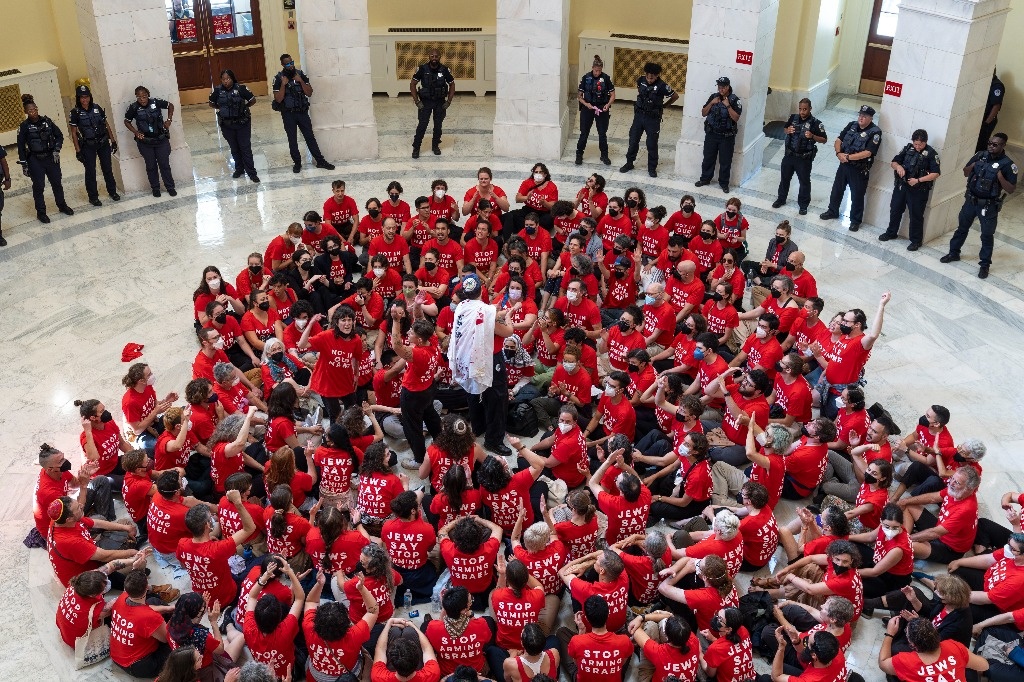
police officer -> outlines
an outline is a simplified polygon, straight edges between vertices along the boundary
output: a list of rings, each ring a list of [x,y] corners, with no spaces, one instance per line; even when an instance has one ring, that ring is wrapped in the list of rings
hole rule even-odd
[[[864,104],[860,109],[856,120],[850,122],[841,132],[835,142],[835,151],[840,163],[834,181],[827,210],[818,217],[824,220],[839,218],[838,210],[847,186],[851,189],[850,231],[858,231],[863,218],[864,203],[870,169],[880,144],[882,131],[873,123],[874,109]]]
[[[149,90],[142,85],[135,89],[136,101],[127,108],[124,118],[125,125],[134,135],[139,150],[145,162],[147,175],[154,197],[161,197],[160,184],[161,177],[169,195],[173,197],[177,194],[169,161],[171,149],[169,139],[169,129],[172,123],[175,109],[173,104],[165,100],[151,97]],[[166,122],[163,117],[164,109],[168,112]]]
[[[214,88],[209,98],[209,106],[216,109],[219,123],[222,133],[230,148],[235,168],[232,177],[236,179],[247,173],[251,181],[256,183],[260,181],[255,170],[251,145],[251,118],[250,107],[256,103],[256,98],[244,84],[238,84],[232,70],[226,69],[220,73],[220,85]]]
[[[806,215],[811,193],[810,176],[812,164],[818,150],[817,145],[827,141],[826,131],[821,121],[811,115],[812,105],[810,99],[802,98],[798,105],[798,113],[791,115],[784,130],[786,134],[784,157],[781,164],[781,177],[776,201],[772,204],[773,208],[779,208],[786,203],[792,177],[795,172],[799,182],[798,203],[800,215]]]
[[[412,154],[412,158],[418,158],[421,144],[425,134],[428,123],[433,115],[432,149],[433,155],[441,155],[440,146],[443,120],[455,94],[454,79],[449,68],[441,63],[439,50],[433,48],[429,54],[427,63],[421,64],[410,80],[410,91],[418,110],[418,123],[414,136]]]
[[[19,162],[23,167],[23,173],[32,178],[32,191],[38,218],[42,223],[49,223],[43,193],[45,181],[49,180],[58,210],[67,215],[73,215],[74,211],[66,204],[61,180],[62,176],[59,162],[60,152],[63,142],[63,136],[58,126],[48,117],[40,115],[32,94],[23,94],[22,99],[26,120],[21,123],[17,136],[17,145],[19,156]]]
[[[283,69],[275,76],[273,84],[273,109],[280,112],[288,141],[290,154],[293,161],[293,173],[301,172],[301,159],[297,142],[297,130],[301,132],[317,168],[332,170],[336,167],[325,160],[317,144],[308,110],[310,105],[309,100],[313,90],[305,74],[297,68],[291,56],[283,53],[280,59]]]
[[[904,147],[892,160],[890,164],[894,171],[894,186],[890,208],[890,219],[888,229],[878,237],[879,241],[888,241],[896,238],[905,208],[909,213],[909,234],[910,242],[907,251],[917,251],[923,242],[923,216],[929,193],[940,174],[939,158],[934,149],[927,145],[928,135],[924,129],[917,129],[912,136],[912,142]]]
[[[701,174],[700,179],[695,183],[698,187],[710,184],[714,172],[716,156],[719,168],[719,184],[723,191],[728,193],[732,160],[738,127],[738,121],[742,111],[742,105],[739,98],[733,93],[729,77],[722,76],[716,80],[718,91],[710,96],[700,112],[705,118],[705,136]]]
[[[994,68],[988,96],[985,108],[985,117],[980,132],[976,148],[978,152],[986,150],[988,142],[998,122],[997,116],[1001,108],[1005,91],[1005,87],[996,74]]]
[[[96,162],[98,158],[108,194],[114,201],[120,200],[112,167],[111,155],[117,152],[116,137],[110,127],[104,109],[94,102],[89,87],[81,84],[76,90],[76,106],[69,112],[69,136],[76,150],[76,158],[84,165],[85,175],[85,184],[90,203],[95,206],[103,205],[98,197],[96,170]]]
[[[599,55],[594,55],[592,70],[582,78],[578,90],[578,97],[580,116],[580,135],[577,145],[575,164],[581,166],[591,126],[596,120],[599,139],[600,160],[607,166],[611,163],[608,153],[607,133],[610,115],[610,108],[615,99],[614,85],[611,78],[603,72],[603,62]]]
[[[960,251],[966,239],[968,232],[976,217],[981,225],[981,250],[979,256],[980,269],[977,277],[984,279],[989,275],[998,213],[1002,205],[1003,193],[1010,194],[1016,190],[1018,167],[1004,152],[1008,138],[1004,133],[997,133],[989,139],[986,151],[976,153],[962,170],[968,178],[964,204],[959,215],[958,226],[950,242],[948,253],[940,258],[940,262],[947,263],[960,260]]]
[[[11,189],[11,182],[9,166],[6,158],[7,154],[6,149],[0,145],[0,247],[6,246],[7,242],[4,238],[2,232],[2,214],[4,206],[4,191]]]
[[[628,146],[625,165],[620,168],[620,172],[627,172],[633,169],[633,162],[638,154],[641,135],[646,134],[646,145],[648,153],[648,172],[651,177],[657,177],[658,153],[658,141],[662,116],[664,107],[673,104],[678,98],[678,94],[660,78],[661,67],[658,63],[649,62],[644,65],[644,75],[637,79],[637,95],[634,105],[634,118],[630,129]]]

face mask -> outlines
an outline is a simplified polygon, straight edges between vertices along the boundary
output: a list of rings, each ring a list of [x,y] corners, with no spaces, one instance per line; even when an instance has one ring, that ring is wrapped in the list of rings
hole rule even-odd
[[[212,404],[218,402],[219,399],[217,394],[213,393],[208,397],[207,402]]]
[[[225,344],[223,337],[220,337],[213,345],[213,347],[218,350],[222,350],[224,347],[224,342]]]
[[[839,329],[842,334],[847,335],[852,332],[852,325],[844,324],[841,323],[839,326]]]
[[[578,292],[574,290],[566,291],[566,297],[568,301],[573,302],[577,300],[578,296]]]
[[[371,218],[376,219],[381,213],[382,212],[378,209],[370,209],[369,208],[368,213]]]
[[[701,238],[706,241],[710,241],[714,238],[714,234],[713,233],[705,232],[702,231],[700,234]]]
[[[100,415],[100,419],[102,423],[106,423],[112,421],[113,418],[111,413],[108,410],[104,410]]]
[[[841,575],[845,573],[850,570],[850,566],[840,566],[833,563],[833,568],[836,575]]]
[[[558,426],[561,433],[566,434],[572,430],[573,426],[574,425],[570,424],[559,422]]]
[[[537,230],[536,226],[534,224],[533,226],[527,225],[525,228],[526,233],[531,236],[535,234]]]
[[[311,267],[311,261],[304,261],[299,263],[299,268],[303,271],[308,271]],[[339,255],[340,251],[333,253],[329,251],[330,255]]]
[[[620,255],[623,253],[623,249],[618,247],[613,247],[613,253],[616,255]]]
[[[398,202],[400,198],[400,194],[394,193],[393,193],[389,195],[391,200],[391,201],[396,203]]]
[[[512,360],[515,358],[516,352],[514,349],[509,349],[505,348],[507,349],[503,349],[503,353],[506,360]]]
[[[579,274],[579,270],[575,267],[571,267],[570,270],[570,274],[574,276],[578,276]]]
[[[777,244],[782,244],[786,243],[788,237],[784,236],[778,235],[777,234],[776,239]]]
[[[563,362],[563,367],[567,372],[571,373],[575,371],[577,367],[577,363],[571,362]]]
[[[508,273],[510,277],[517,277],[522,275],[522,273],[517,269],[509,269]]]
[[[877,478],[869,472],[864,472],[864,482],[868,484],[874,484],[878,482]]]
[[[304,227],[305,231],[312,233],[316,233],[316,225],[314,224],[306,224]]]
[[[604,390],[605,395],[609,397],[613,397],[615,395],[616,391],[615,387],[610,386],[606,386]]]
[[[1011,559],[1012,560],[1015,556],[1012,551],[1011,546],[1007,542],[1003,547],[1004,554],[1005,558]]]
[[[269,301],[265,301],[260,303],[256,306],[262,311],[266,311],[269,310],[270,306],[270,302]]]
[[[545,180],[545,176],[543,173],[539,173],[535,172],[534,174],[533,172],[533,178],[535,182],[535,183],[539,184],[544,182]]]
[[[148,378],[146,382],[148,386],[152,386],[155,384],[155,380],[156,378],[155,374],[151,374]]]
[[[715,292],[711,294],[711,299],[716,302],[719,302],[723,300],[723,295],[717,292]]]
[[[805,648],[801,650],[799,654],[799,658],[803,663],[808,664],[812,663],[812,653],[809,648]]]
[[[795,271],[796,267],[796,265],[792,263],[787,262],[784,266],[785,271],[791,271],[789,272]]]
[[[920,426],[927,428],[930,426],[930,423],[927,417],[928,416],[923,415],[919,418],[918,422]]]
[[[681,443],[677,449],[677,453],[682,457],[687,457],[689,454],[689,449],[685,443]]]
[[[762,339],[767,338],[768,334],[766,330],[760,327],[758,327],[755,332],[757,337],[757,338]]]
[[[624,271],[615,270],[614,272],[614,276],[619,279],[621,279],[625,277],[627,273]]]
[[[846,407],[846,402],[841,398],[843,397],[837,397],[835,400],[835,404],[838,409],[842,409]]]
[[[440,200],[444,198],[445,194],[445,190],[439,189],[438,189],[434,191],[434,195],[437,200]]]
[[[414,295],[415,295],[416,291],[415,287],[403,287],[403,292],[406,297],[410,297]]]
[[[290,241],[296,246],[301,243],[301,237],[290,237]]]
[[[257,275],[263,272],[263,265],[251,265],[247,268],[252,274]]]
[[[620,320],[618,323],[619,330],[624,333],[628,332],[631,328],[631,323],[627,322],[629,321]]]
[[[969,461],[958,452],[953,456],[953,461],[960,463],[965,463],[963,462]]]
[[[373,270],[374,276],[378,277],[382,277],[385,273],[385,269],[383,268],[375,267],[377,268],[373,268]]]
[[[734,210],[727,210],[726,213],[729,218],[734,218],[737,214],[738,213]]]
[[[608,215],[611,217],[617,217],[619,214],[619,210],[615,208],[609,208],[608,211]]]
[[[517,290],[509,289],[508,294],[509,300],[516,301],[522,299],[523,292],[521,290]]]
[[[759,445],[764,446],[767,440],[766,432],[762,432],[756,436],[755,440]]]
[[[897,536],[898,536],[902,529],[893,529],[886,527],[882,527],[883,533],[887,539],[891,541]]]
[[[693,356],[695,360],[703,360],[705,356],[705,352],[700,349],[695,349],[693,352]]]
[[[63,472],[69,471],[72,469],[72,465],[70,461],[70,460],[65,459],[60,468],[60,471]]]
[[[221,279],[216,278],[209,281],[208,284],[210,289],[215,289],[219,290],[221,283]]]
[[[778,290],[772,289],[771,292],[771,296],[773,299],[777,299],[781,297],[781,292]]]
[[[656,296],[650,295],[645,295],[645,304],[648,305],[652,305],[657,301]]]
[[[453,301],[449,305],[450,310],[454,312],[458,304]]]
[[[716,613],[710,620],[709,624],[711,629],[716,632],[720,631],[724,627],[721,619]]]
[[[649,229],[653,229],[655,223],[653,220],[649,219],[645,221],[645,226]]]
[[[687,214],[692,213],[694,206],[690,204],[683,204],[682,209],[683,212]]]
[[[269,356],[275,363],[279,363],[283,362],[284,358],[284,354],[281,350],[277,352],[273,353]]]
[[[638,201],[635,199],[629,199],[625,201],[626,205],[626,206],[630,208],[634,208],[638,205]]]
[[[300,331],[304,330],[309,320],[303,319],[299,319],[295,321],[296,328]]]

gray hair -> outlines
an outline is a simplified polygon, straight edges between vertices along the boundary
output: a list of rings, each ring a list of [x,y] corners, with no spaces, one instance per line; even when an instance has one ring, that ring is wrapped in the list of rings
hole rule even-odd
[[[961,474],[965,478],[964,482],[967,488],[971,490],[977,490],[980,484],[980,476],[977,471],[977,470],[972,467],[968,467],[960,467],[953,475]]]
[[[721,509],[715,516],[712,525],[716,535],[719,539],[727,541],[734,539],[739,531],[740,520],[735,514],[727,509]]]
[[[272,335],[265,343],[261,359],[264,363],[268,362],[272,353],[276,352],[277,347],[279,346],[282,353],[285,349],[283,342],[279,339],[273,336]]]
[[[255,661],[251,661],[242,666],[237,682],[277,682],[277,679],[272,670],[264,664]]]
[[[772,283],[778,282],[783,286],[784,291],[788,292],[792,292],[794,288],[794,284],[793,280],[789,276],[783,275],[777,275],[772,278]]]
[[[777,423],[770,423],[764,429],[772,443],[771,447],[772,451],[778,454],[783,454],[788,451],[792,443],[792,434],[784,425]]]
[[[973,461],[979,461],[984,457],[987,451],[986,445],[979,438],[968,438],[961,443],[960,446]]]
[[[234,375],[235,368],[232,364],[224,362],[219,362],[214,365],[213,372],[214,377],[218,383],[223,382]]]
[[[218,423],[209,441],[209,447],[221,442],[232,442],[237,438],[240,431],[245,420],[245,415],[240,412],[236,412],[227,416]]]
[[[627,453],[631,452],[633,448],[633,443],[627,435],[620,433],[614,433],[606,442],[606,450],[609,455],[619,449],[623,449]]]
[[[548,525],[544,522],[536,522],[528,527],[524,532],[522,537],[523,545],[528,552],[535,553],[541,551],[550,543],[551,535],[551,531]]]

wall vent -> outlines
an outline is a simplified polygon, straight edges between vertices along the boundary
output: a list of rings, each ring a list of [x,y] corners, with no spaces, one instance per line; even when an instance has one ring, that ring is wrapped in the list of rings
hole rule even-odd
[[[640,40],[672,44],[689,45],[689,39],[668,38],[653,36],[646,36],[630,34],[615,33],[611,33],[609,37],[630,40]]]
[[[476,32],[478,33],[483,31],[482,27],[469,28],[465,27],[457,27],[453,28],[443,27],[392,27],[388,28],[388,33],[469,33]]]

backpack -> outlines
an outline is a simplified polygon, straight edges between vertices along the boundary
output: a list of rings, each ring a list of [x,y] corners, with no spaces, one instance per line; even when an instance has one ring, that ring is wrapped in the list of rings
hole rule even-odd
[[[760,647],[761,634],[765,627],[774,623],[773,614],[774,598],[767,592],[752,592],[740,597],[739,606],[743,619],[743,624],[750,634],[752,647],[756,648]]]
[[[536,413],[532,406],[524,401],[513,405],[509,408],[507,416],[506,431],[511,434],[523,437],[533,437],[539,432],[539,425]]]

